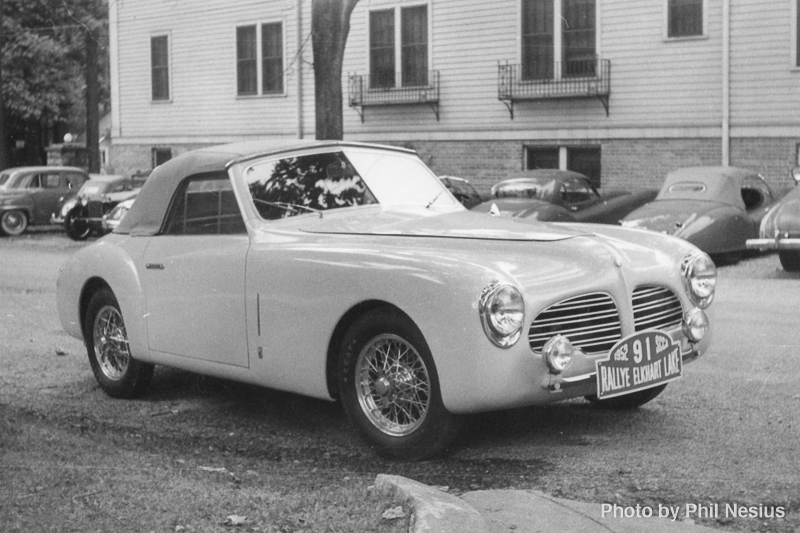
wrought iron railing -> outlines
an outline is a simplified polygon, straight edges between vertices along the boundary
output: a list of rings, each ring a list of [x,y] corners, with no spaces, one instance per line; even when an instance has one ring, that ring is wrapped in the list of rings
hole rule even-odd
[[[350,74],[348,84],[349,90],[348,98],[350,107],[362,108],[359,112],[363,121],[363,107],[375,106],[422,104],[428,105],[434,109],[438,121],[439,117],[438,107],[440,94],[439,71],[429,71],[426,84],[411,84],[399,86],[386,83],[377,83],[368,75]],[[394,79],[401,79],[399,73]]]
[[[523,65],[504,63],[498,64],[498,99],[507,104],[513,119],[513,102],[521,100],[533,100],[567,98],[596,97],[600,99],[608,113],[608,97],[610,93],[610,60],[595,59],[558,62],[544,69],[525,69]]]

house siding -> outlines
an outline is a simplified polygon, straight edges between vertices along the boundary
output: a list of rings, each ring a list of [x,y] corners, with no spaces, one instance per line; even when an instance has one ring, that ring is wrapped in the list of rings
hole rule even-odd
[[[353,12],[343,66],[344,134],[346,138],[414,147],[436,172],[473,179],[483,191],[499,180],[523,173],[525,146],[600,146],[603,185],[624,187],[659,186],[667,172],[684,165],[719,165],[726,150],[722,136],[729,125],[729,163],[759,170],[776,186],[790,185],[789,169],[797,162],[800,120],[793,111],[800,103],[800,69],[791,66],[793,38],[790,0],[730,0],[729,107],[725,107],[723,20],[722,0],[707,0],[706,29],[702,37],[676,40],[665,39],[665,0],[597,0],[597,54],[611,62],[611,89],[608,114],[599,100],[591,97],[514,102],[514,118],[498,96],[498,64],[520,62],[520,0],[361,0]],[[301,28],[298,35],[298,2],[294,0],[198,0],[189,4],[147,0],[121,0],[112,6],[112,95],[114,110],[112,165],[123,171],[148,165],[152,146],[170,146],[174,155],[189,148],[249,138],[315,136],[314,82],[310,36],[311,1],[300,1]],[[378,106],[359,109],[348,107],[348,74],[368,75],[368,22],[369,10],[423,4],[428,6],[430,69],[440,72],[439,119],[429,105]],[[285,94],[278,96],[236,97],[235,26],[275,21],[284,22]],[[149,38],[159,33],[170,35],[170,102],[151,102]],[[298,87],[298,69],[302,69],[302,87]],[[301,45],[305,57],[296,60]]]

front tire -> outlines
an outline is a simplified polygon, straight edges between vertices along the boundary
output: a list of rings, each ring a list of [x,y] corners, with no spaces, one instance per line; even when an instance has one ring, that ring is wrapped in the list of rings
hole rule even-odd
[[[603,400],[599,400],[596,395],[587,396],[586,399],[597,406],[605,409],[616,410],[628,410],[640,407],[654,399],[666,388],[667,384],[654,387],[632,393]]]
[[[77,209],[73,209],[67,213],[64,223],[64,228],[67,236],[76,241],[82,241],[87,239],[90,235],[92,230],[91,229],[88,222],[82,218],[83,213]]]
[[[779,252],[779,257],[781,264],[785,271],[790,272],[800,272],[800,251],[794,250],[784,250]]]
[[[445,450],[455,437],[460,427],[460,419],[447,411],[442,401],[437,373],[430,351],[420,331],[408,317],[397,311],[386,308],[374,311],[356,321],[345,336],[339,360],[339,391],[345,412],[364,439],[372,445],[379,454],[393,459],[418,460],[438,454]]]
[[[152,378],[154,365],[138,361],[131,356],[125,325],[116,297],[110,289],[104,288],[96,292],[89,302],[84,325],[84,337],[91,368],[100,387],[110,396],[117,398],[131,398],[141,395]]]
[[[19,236],[28,228],[28,218],[26,212],[19,210],[4,211],[0,217],[0,230],[5,234],[11,236]]]

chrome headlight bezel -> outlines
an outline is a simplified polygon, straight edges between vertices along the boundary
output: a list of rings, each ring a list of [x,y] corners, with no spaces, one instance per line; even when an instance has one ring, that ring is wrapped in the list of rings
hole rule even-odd
[[[479,312],[484,331],[489,339],[498,347],[507,348],[514,346],[521,336],[522,329],[524,324],[525,310],[524,301],[521,293],[514,285],[502,284],[495,280],[483,290],[479,303]]]
[[[695,251],[685,256],[681,264],[681,274],[687,294],[692,302],[701,309],[705,309],[709,307],[713,301],[717,279],[717,271],[712,259],[706,253],[699,251]]]
[[[566,370],[571,364],[574,354],[574,349],[570,340],[563,335],[557,334],[545,343],[542,350],[542,356],[552,374],[560,374]]]

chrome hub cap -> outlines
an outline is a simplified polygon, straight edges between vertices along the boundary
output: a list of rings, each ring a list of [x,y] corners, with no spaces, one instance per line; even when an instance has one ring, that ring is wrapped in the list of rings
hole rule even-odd
[[[110,380],[119,380],[124,376],[130,361],[129,345],[122,317],[118,310],[111,306],[104,306],[95,317],[93,332],[93,340],[95,357],[103,374]]]
[[[363,411],[372,424],[386,435],[401,436],[409,435],[423,423],[430,405],[431,385],[426,366],[422,358],[412,345],[399,336],[384,333],[374,338],[367,343],[360,353],[356,365],[358,399]]]

